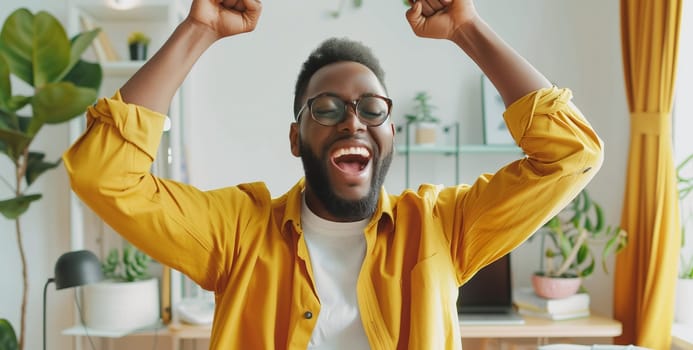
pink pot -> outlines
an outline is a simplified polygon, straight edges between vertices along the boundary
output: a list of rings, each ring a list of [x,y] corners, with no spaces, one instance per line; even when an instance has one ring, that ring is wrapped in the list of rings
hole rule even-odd
[[[535,293],[539,296],[550,299],[564,298],[576,294],[581,284],[581,277],[550,277],[534,274],[532,277],[532,283]]]

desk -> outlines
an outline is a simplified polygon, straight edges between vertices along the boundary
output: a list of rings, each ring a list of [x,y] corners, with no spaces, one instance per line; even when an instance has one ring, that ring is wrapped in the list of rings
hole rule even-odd
[[[612,337],[620,335],[622,330],[621,323],[612,319],[592,314],[590,317],[570,320],[554,321],[539,318],[525,317],[525,323],[520,325],[460,325],[461,338],[536,338],[539,345],[547,344],[549,339],[559,337],[573,338],[586,337],[590,338],[599,337]],[[172,338],[172,350],[178,350],[180,341],[186,339],[208,339],[210,334],[211,326],[196,326],[180,324],[170,324],[167,332]]]
[[[693,334],[691,334],[690,329],[693,329],[693,326],[689,325],[680,324],[674,323],[672,329],[672,349],[693,350]]]

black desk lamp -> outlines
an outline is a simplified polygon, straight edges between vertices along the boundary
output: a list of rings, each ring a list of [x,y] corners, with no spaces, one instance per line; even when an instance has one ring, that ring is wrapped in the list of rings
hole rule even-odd
[[[79,250],[66,253],[60,256],[55,264],[54,277],[48,279],[44,287],[43,298],[43,349],[46,350],[46,301],[47,287],[51,282],[55,282],[56,290],[80,286],[97,282],[103,279],[103,275],[100,262],[96,255],[89,251],[85,250]]]

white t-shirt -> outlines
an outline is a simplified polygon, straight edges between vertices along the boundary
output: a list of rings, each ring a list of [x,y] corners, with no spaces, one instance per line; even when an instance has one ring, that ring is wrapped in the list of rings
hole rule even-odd
[[[309,343],[308,350],[351,350],[370,349],[369,344],[361,321],[356,292],[357,279],[365,257],[366,247],[364,230],[369,220],[345,223],[328,221],[316,216],[307,206],[304,198],[301,217],[303,232],[310,258],[314,280],[321,306],[317,322]]]

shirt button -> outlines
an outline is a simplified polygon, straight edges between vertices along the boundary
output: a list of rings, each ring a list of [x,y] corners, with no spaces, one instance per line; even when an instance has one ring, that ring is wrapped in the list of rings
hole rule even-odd
[[[304,318],[307,319],[311,319],[313,316],[312,312],[308,311],[307,310],[304,314]]]

